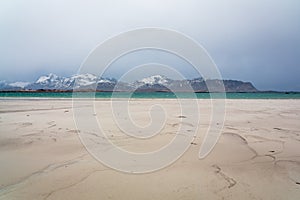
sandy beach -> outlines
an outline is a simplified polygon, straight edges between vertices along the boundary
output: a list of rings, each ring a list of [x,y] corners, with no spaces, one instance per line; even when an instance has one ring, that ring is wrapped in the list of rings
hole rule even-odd
[[[199,150],[209,123],[210,115],[209,100],[199,100],[201,119],[201,124],[190,124],[194,127],[199,126],[199,133],[186,153],[173,164],[158,171],[139,175],[124,173],[114,170],[102,164],[91,156],[80,141],[74,121],[71,100],[19,100],[0,99],[0,199],[38,199],[51,200],[68,199],[72,200],[79,199],[150,199],[172,200],[177,199],[237,199],[268,199],[272,200],[287,199],[300,199],[300,100],[226,100],[226,118],[221,137],[212,152],[203,160],[198,159]],[[113,143],[127,150],[138,152],[145,152],[157,149],[171,140],[181,119],[176,104],[176,100],[167,99],[141,100],[136,99],[131,101],[134,120],[141,125],[149,124],[149,116],[144,113],[153,102],[164,105],[169,112],[167,117],[165,129],[157,136],[150,140],[136,141],[129,137],[122,134],[114,124],[112,119],[107,110],[110,102],[106,100],[99,100],[95,103],[96,107],[102,115],[106,125],[105,130]]]

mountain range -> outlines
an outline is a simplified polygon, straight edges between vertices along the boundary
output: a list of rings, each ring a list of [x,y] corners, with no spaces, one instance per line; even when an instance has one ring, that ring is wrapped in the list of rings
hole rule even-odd
[[[87,91],[96,89],[98,91],[129,91],[152,92],[166,92],[170,91],[183,92],[208,92],[206,83],[217,87],[212,87],[213,91],[209,92],[220,92],[217,86],[223,83],[225,87],[226,92],[259,92],[250,82],[245,82],[234,80],[224,80],[212,79],[204,80],[203,78],[199,78],[182,80],[174,80],[161,75],[150,76],[130,83],[117,81],[115,78],[100,78],[92,74],[79,74],[68,77],[64,77],[51,73],[47,75],[41,76],[34,82],[15,82],[11,83],[4,81],[0,81],[0,91],[73,91],[71,90],[80,91]]]

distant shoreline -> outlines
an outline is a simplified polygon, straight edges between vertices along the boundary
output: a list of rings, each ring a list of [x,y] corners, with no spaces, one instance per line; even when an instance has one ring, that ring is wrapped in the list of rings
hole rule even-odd
[[[132,91],[113,91],[109,90],[105,91],[101,90],[58,90],[48,90],[42,89],[40,90],[10,90],[4,91],[6,90],[0,90],[0,93],[74,93],[87,93],[91,92],[104,93],[111,93],[115,92],[120,93],[127,93]],[[300,92],[294,91],[263,91],[243,92],[237,92],[229,91],[224,93],[272,93],[289,94],[300,94]],[[150,91],[136,91],[133,93],[174,93],[170,91],[158,90],[152,91],[148,90]],[[224,92],[217,92],[219,91],[214,92],[202,91],[177,91],[175,92],[182,93],[204,93],[202,94],[211,93],[222,93]]]
[[[147,92],[135,92],[133,93],[129,92],[125,92],[117,91],[119,92],[105,91],[98,91],[94,92],[90,91],[77,91],[73,93],[72,91],[56,91],[50,90],[52,91],[0,91],[0,99],[15,98],[20,98],[47,99],[47,98],[54,99],[73,99],[71,98],[80,99],[86,99],[90,98],[101,99],[109,99],[113,98],[124,99],[184,99],[246,99],[300,99],[300,92],[275,92],[271,91],[263,92],[231,92],[223,93],[217,92],[213,93],[203,92],[177,92],[175,93],[163,91]]]

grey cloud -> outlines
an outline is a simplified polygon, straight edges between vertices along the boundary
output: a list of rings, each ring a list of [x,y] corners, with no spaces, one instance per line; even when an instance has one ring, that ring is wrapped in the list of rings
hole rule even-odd
[[[206,1],[192,0],[188,1],[170,0],[161,1],[157,0],[146,1],[134,0],[124,1],[120,0],[102,1],[60,1],[56,0],[52,1],[18,1],[2,0],[0,6],[0,79],[11,80],[33,80],[41,74],[52,72],[63,75],[68,75],[76,73],[82,61],[95,46],[111,36],[134,28],[150,26],[175,29],[188,35],[195,39],[206,48],[215,61],[224,77],[252,81],[259,89],[300,90],[298,77],[300,65],[300,7],[300,1],[294,0],[247,0],[243,1],[237,0],[216,0]]]

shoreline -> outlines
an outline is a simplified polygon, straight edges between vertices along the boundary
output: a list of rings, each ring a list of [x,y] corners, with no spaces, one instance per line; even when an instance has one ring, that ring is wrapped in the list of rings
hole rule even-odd
[[[243,100],[248,101],[254,101],[258,100],[267,101],[300,101],[300,98],[281,98],[283,99],[277,98],[259,98],[261,99],[255,98],[228,98],[222,99],[216,98],[218,99],[198,98],[148,98],[62,98],[50,97],[52,98],[46,97],[0,97],[0,101],[11,101],[9,100],[16,101],[23,101],[21,100],[28,101],[56,101],[73,101],[73,99],[81,101],[87,101],[91,100],[98,101],[122,100],[139,101],[147,101],[151,100],[166,101],[171,100],[169,101],[184,100],[200,100],[198,101],[205,100],[215,100],[234,101],[239,101]]]
[[[102,90],[58,90],[46,90],[42,89],[40,90],[0,90],[0,93],[114,93],[112,92],[119,93],[129,93],[133,91],[120,91],[110,90],[106,91]],[[277,91],[269,90],[263,91],[258,90],[260,91],[238,92],[240,91],[235,92],[233,91],[228,91],[224,93],[241,93],[241,94],[246,93],[271,93],[290,94],[299,94],[300,92],[300,91]],[[158,90],[155,90],[151,91],[136,91],[136,93],[172,93],[172,91]],[[197,91],[177,91],[175,92],[182,93],[200,93],[204,94],[211,93],[222,93],[224,92],[215,92],[203,91],[199,91],[195,90]]]

